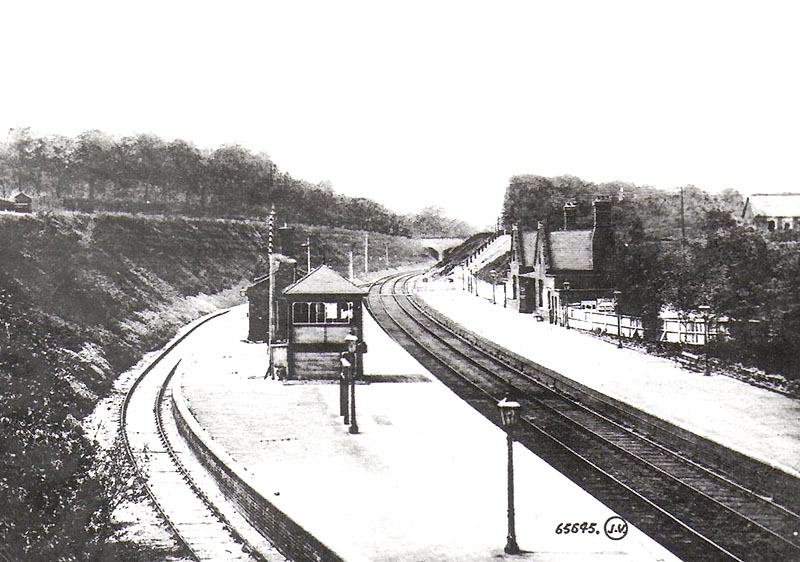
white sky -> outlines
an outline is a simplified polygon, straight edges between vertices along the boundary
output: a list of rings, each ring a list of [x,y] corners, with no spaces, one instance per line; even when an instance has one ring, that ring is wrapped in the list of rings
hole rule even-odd
[[[314,183],[328,179],[338,192],[374,198],[397,212],[412,212],[428,205],[441,205],[452,215],[480,226],[491,223],[500,211],[507,180],[514,174],[575,175],[591,181],[621,180],[670,188],[691,183],[713,192],[730,186],[743,192],[800,190],[796,160],[800,150],[800,72],[800,6],[793,2],[465,2],[290,1],[284,2],[45,2],[0,0],[0,129],[30,125],[35,132],[75,134],[94,127],[118,136],[148,131],[169,139],[182,137],[208,149],[230,142],[268,153],[283,170]]]

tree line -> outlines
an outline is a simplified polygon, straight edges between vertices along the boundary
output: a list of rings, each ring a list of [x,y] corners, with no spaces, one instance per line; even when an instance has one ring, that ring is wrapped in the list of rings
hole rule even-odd
[[[504,200],[503,217],[509,227],[513,222],[530,228],[542,219],[554,230],[562,227],[564,202],[575,199],[579,209],[579,226],[590,227],[592,222],[591,202],[598,195],[614,196],[618,201],[613,210],[616,267],[607,281],[623,293],[620,300],[623,313],[641,317],[650,337],[657,336],[658,315],[664,306],[685,312],[696,312],[702,304],[710,306],[712,318],[726,318],[731,337],[710,342],[711,352],[721,357],[781,373],[792,379],[800,379],[800,237],[791,231],[772,234],[761,232],[740,218],[745,199],[733,189],[712,195],[691,185],[670,191],[620,182],[595,184],[573,177],[514,176],[509,183]]]
[[[0,144],[0,196],[7,196],[14,191],[25,191],[36,196],[39,207],[87,211],[100,210],[233,217],[264,217],[273,203],[279,209],[282,221],[365,230],[401,236],[430,236],[430,208],[418,214],[404,215],[395,213],[371,199],[346,196],[336,193],[328,182],[314,184],[295,178],[278,167],[267,154],[254,153],[239,145],[225,145],[212,150],[203,150],[182,139],[167,141],[151,134],[138,134],[117,139],[97,130],[86,131],[73,138],[61,135],[34,135],[28,127],[10,130],[6,143]],[[460,236],[472,228],[458,221],[446,220],[439,211],[442,220],[435,225],[448,230],[434,233],[439,236]]]

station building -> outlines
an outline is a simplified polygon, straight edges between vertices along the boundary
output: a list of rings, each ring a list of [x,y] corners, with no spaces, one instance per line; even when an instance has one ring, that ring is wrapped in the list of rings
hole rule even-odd
[[[574,227],[577,208],[573,202],[567,202],[564,206],[564,228],[560,230],[548,230],[541,221],[535,230],[524,231],[513,225],[506,294],[506,305],[523,313],[533,313],[553,323],[558,322],[564,306],[569,303],[609,296],[614,290],[609,284],[609,274],[614,268],[614,241],[611,215],[613,201],[609,196],[595,199],[593,206],[593,227],[589,229],[578,229]]]
[[[772,194],[754,194],[748,197],[741,216],[752,223],[760,231],[769,232],[795,230],[800,229],[800,193],[776,193]]]
[[[4,199],[0,199],[0,211],[13,211],[21,213],[32,213],[32,198],[23,192],[18,193],[9,200]]]

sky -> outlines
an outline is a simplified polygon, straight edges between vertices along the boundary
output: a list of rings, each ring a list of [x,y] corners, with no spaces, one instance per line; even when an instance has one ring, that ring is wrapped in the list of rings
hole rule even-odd
[[[372,198],[397,212],[415,212],[432,204],[476,226],[491,225],[500,213],[508,179],[517,174],[574,175],[593,182],[617,180],[672,189],[691,184],[713,192],[732,187],[742,193],[800,191],[796,162],[800,147],[800,75],[798,71],[800,7],[796,2],[434,1],[149,2],[0,1],[0,138],[12,127],[30,126],[36,134],[75,134],[94,128],[119,136],[150,132],[166,139],[183,138],[205,149],[233,143],[270,156],[282,170],[313,183],[329,181],[337,192]]]

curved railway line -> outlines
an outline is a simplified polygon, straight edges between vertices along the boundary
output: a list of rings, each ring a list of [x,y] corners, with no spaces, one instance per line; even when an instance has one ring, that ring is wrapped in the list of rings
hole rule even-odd
[[[538,367],[531,362],[526,366],[510,354],[487,350],[458,334],[409,293],[408,284],[413,275],[406,274],[383,279],[371,286],[368,307],[379,324],[436,376],[490,420],[499,425],[496,402],[510,393],[523,404],[523,421],[514,438],[678,556],[686,560],[777,561],[800,561],[800,508],[791,492],[784,498],[768,498],[751,490],[752,486],[735,482],[726,471],[714,469],[713,454],[699,462],[682,452],[679,444],[687,439],[664,428],[649,428],[646,435],[631,428],[631,412],[619,413],[612,404],[599,404],[596,396],[576,397],[574,392],[560,392],[531,373]]]
[[[122,401],[120,416],[120,429],[125,450],[155,508],[179,543],[193,560],[261,561],[266,559],[241,536],[193,481],[172,444],[166,427],[170,413],[165,400],[165,393],[180,362],[179,358],[171,357],[173,350],[188,336],[205,323],[225,313],[223,312],[208,317],[196,324],[158,355],[136,379]],[[168,366],[174,360],[174,366]]]

